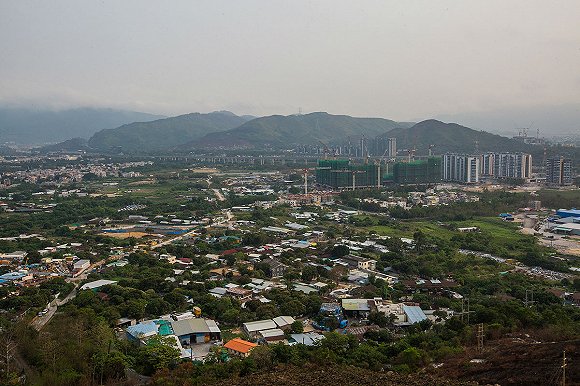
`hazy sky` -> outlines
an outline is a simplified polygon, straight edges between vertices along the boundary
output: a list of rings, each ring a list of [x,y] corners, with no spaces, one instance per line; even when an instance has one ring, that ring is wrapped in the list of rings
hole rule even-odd
[[[226,109],[239,113],[259,115],[317,111],[365,116],[379,116],[402,120],[421,119],[441,114],[576,103],[580,103],[580,1],[437,0],[357,1],[243,0],[217,1],[158,1],[0,0],[0,103],[59,106],[100,106],[126,108],[155,113],[169,114]]]

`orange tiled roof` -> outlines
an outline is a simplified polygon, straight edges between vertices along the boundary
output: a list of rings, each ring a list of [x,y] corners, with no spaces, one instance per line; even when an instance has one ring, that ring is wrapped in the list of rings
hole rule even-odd
[[[224,346],[225,348],[229,349],[243,353],[247,353],[252,349],[257,346],[257,344],[243,340],[239,338],[234,338],[226,343]]]

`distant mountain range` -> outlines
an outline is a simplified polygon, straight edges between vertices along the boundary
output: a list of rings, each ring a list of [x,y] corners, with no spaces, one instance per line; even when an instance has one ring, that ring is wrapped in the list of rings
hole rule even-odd
[[[127,123],[138,121],[149,121],[161,118],[162,116],[138,112],[111,109],[89,108],[80,108],[57,111],[42,109],[0,107],[0,143],[14,143],[20,145],[39,145],[58,142],[76,137],[88,138],[98,131],[103,129],[114,128]]]
[[[401,128],[394,129],[384,134],[384,136],[397,138],[397,147],[400,149],[416,149],[417,154],[428,154],[429,145],[433,145],[433,151],[437,153],[452,152],[463,152],[470,153],[476,151],[476,146],[481,151],[528,151],[533,147],[519,141],[483,131],[478,131],[453,123],[446,123],[436,120],[427,120],[418,123],[407,129]]]
[[[88,143],[89,147],[103,151],[116,150],[127,152],[146,152],[167,150],[200,138],[209,133],[224,131],[240,126],[252,118],[238,116],[229,112],[222,111],[205,114],[193,113],[147,122],[138,122],[124,125],[114,129],[102,130],[91,137]]]
[[[436,120],[428,120],[417,123],[399,122],[381,118],[358,118],[345,115],[332,115],[324,112],[285,116],[277,115],[264,117],[238,116],[225,110],[206,114],[194,113],[150,121],[125,124],[116,128],[100,130],[87,140],[76,138],[42,148],[43,152],[60,151],[86,151],[133,154],[146,153],[184,153],[204,151],[208,149],[247,149],[254,150],[291,148],[297,145],[341,144],[349,140],[356,144],[362,136],[372,141],[378,137],[396,137],[398,150],[416,149],[416,155],[426,155],[431,144],[436,155],[446,152],[475,152],[477,147],[479,151],[522,151],[532,153],[538,163],[543,156],[543,147],[526,144],[517,140],[451,123],[446,123]],[[550,147],[546,154],[568,154],[567,149]]]
[[[317,144],[321,141],[328,142],[360,136],[373,137],[397,127],[410,127],[410,123],[403,123],[381,118],[357,118],[345,115],[333,115],[323,112],[319,112],[302,115],[295,115],[283,116],[279,115],[257,118],[247,122],[240,126],[227,131],[209,134],[200,139],[180,147],[181,149],[192,148],[236,147],[249,148],[260,148],[269,147],[278,148],[296,144]]]

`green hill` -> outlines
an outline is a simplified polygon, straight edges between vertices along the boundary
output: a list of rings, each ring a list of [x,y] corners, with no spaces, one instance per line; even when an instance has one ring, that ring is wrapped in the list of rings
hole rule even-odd
[[[89,151],[88,142],[85,138],[73,138],[68,140],[54,144],[44,146],[34,149],[42,153],[57,152],[70,152],[85,151]]]
[[[143,152],[165,150],[202,137],[208,133],[228,130],[241,125],[247,121],[249,117],[241,117],[229,112],[220,111],[206,114],[194,113],[147,122],[137,122],[121,126],[114,129],[103,130],[96,133],[91,137],[88,144],[91,148],[102,151],[119,150],[126,152]]]
[[[475,130],[453,123],[446,123],[435,120],[427,120],[418,123],[408,129],[398,128],[391,130],[383,135],[387,137],[393,137],[397,138],[397,147],[400,149],[410,149],[415,148],[418,154],[428,154],[429,145],[435,145],[433,151],[438,154],[449,152],[462,152],[471,153],[475,151],[476,147],[476,140],[480,151],[530,151],[532,146],[528,145],[516,140],[482,131]]]
[[[236,128],[222,132],[209,134],[198,140],[192,141],[181,148],[236,147],[253,148],[266,146],[275,147],[285,147],[295,144],[315,144],[319,141],[331,142],[352,137],[359,137],[363,135],[373,137],[397,127],[409,127],[410,123],[402,123],[380,118],[357,118],[344,115],[333,115],[321,112],[302,115],[294,115],[286,116],[276,115],[254,119]]]

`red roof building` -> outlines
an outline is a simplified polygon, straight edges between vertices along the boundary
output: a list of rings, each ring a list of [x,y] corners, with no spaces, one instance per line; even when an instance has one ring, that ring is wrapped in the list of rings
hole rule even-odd
[[[256,343],[249,342],[239,338],[234,338],[226,343],[223,347],[227,349],[228,353],[231,355],[243,357],[248,357],[252,349],[258,346]]]

